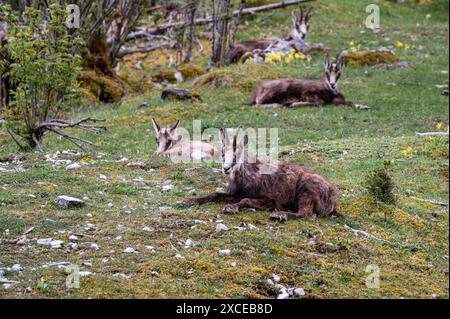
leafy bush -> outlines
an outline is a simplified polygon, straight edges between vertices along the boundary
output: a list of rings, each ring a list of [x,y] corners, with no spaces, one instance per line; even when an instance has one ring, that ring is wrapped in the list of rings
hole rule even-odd
[[[0,22],[4,21],[8,24],[7,39],[7,48],[10,59],[2,61],[2,67],[6,72],[12,85],[11,92],[13,99],[6,107],[5,113],[8,131],[17,144],[23,148],[43,148],[43,137],[46,132],[50,131],[70,140],[81,147],[76,141],[83,140],[66,135],[62,130],[67,127],[82,126],[87,119],[72,123],[59,119],[65,112],[80,102],[79,95],[80,91],[78,80],[81,70],[81,57],[75,53],[77,45],[81,44],[79,39],[70,35],[65,23],[66,17],[66,9],[54,3],[45,9],[39,10],[27,6],[20,16],[16,15],[9,6],[0,6]],[[21,141],[25,142],[24,146]]]
[[[377,200],[387,204],[395,204],[396,200],[393,190],[395,186],[393,181],[390,175],[389,168],[389,162],[384,162],[384,167],[376,169],[370,172],[366,177],[366,187],[370,195]]]

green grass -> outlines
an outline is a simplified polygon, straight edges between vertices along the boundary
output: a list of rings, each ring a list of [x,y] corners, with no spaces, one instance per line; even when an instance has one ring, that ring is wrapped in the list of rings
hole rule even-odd
[[[322,55],[315,55],[310,65],[236,65],[223,69],[224,86],[213,88],[188,82],[182,85],[201,93],[203,102],[160,102],[158,90],[145,95],[133,95],[120,105],[104,105],[85,109],[72,117],[90,116],[106,118],[109,129],[105,139],[90,135],[84,136],[99,141],[100,147],[69,159],[88,163],[78,170],[66,171],[65,166],[55,167],[40,153],[25,153],[24,172],[0,173],[0,239],[7,240],[18,237],[29,227],[36,227],[28,236],[30,246],[0,244],[0,269],[19,262],[25,269],[20,273],[6,275],[8,279],[21,282],[9,289],[0,288],[0,298],[112,298],[196,298],[248,297],[271,298],[277,294],[264,281],[274,273],[279,274],[283,285],[306,288],[306,298],[448,298],[448,209],[410,198],[408,194],[424,199],[448,201],[448,138],[415,137],[415,132],[436,131],[439,123],[446,130],[449,124],[448,101],[435,86],[448,80],[448,48],[448,3],[444,0],[432,5],[399,4],[389,1],[377,1],[381,9],[381,33],[364,30],[365,7],[374,1],[324,0],[317,2],[309,40],[325,43],[335,53],[347,48],[352,40],[371,50],[400,41],[412,45],[409,50],[394,49],[399,56],[410,63],[412,67],[396,70],[383,70],[373,67],[345,68],[340,88],[349,100],[373,106],[372,110],[360,111],[338,106],[295,109],[259,109],[244,105],[250,98],[252,87],[263,80],[281,76],[308,78],[322,78]],[[194,189],[200,195],[224,186],[225,178],[211,169],[221,167],[216,164],[174,164],[153,154],[156,147],[150,119],[153,115],[164,124],[172,123],[178,117],[190,132],[192,119],[201,119],[203,128],[218,127],[227,119],[229,126],[278,127],[282,160],[304,165],[322,173],[342,191],[339,197],[341,217],[334,219],[297,220],[282,224],[270,221],[267,212],[245,210],[235,216],[221,214],[222,204],[212,204],[190,208],[178,208],[176,204]],[[398,200],[396,207],[376,203],[366,195],[364,181],[368,172],[383,165],[389,159]],[[249,20],[252,26],[239,33],[240,40],[263,36],[283,36],[288,29],[289,9],[257,15]],[[76,290],[65,289],[65,272],[54,268],[39,268],[43,263],[68,261],[96,274],[81,279],[81,288]],[[68,235],[81,233],[78,250],[54,249],[36,245],[35,239],[50,237],[68,242]],[[84,208],[63,210],[56,206],[53,199],[62,194],[89,198]],[[381,272],[381,289],[370,289],[365,286],[366,265],[377,264]],[[67,141],[48,135],[46,153],[53,154],[58,150],[75,149]],[[0,129],[0,156],[19,152],[5,132]],[[355,235],[344,228],[345,224],[390,241],[392,245]],[[232,230],[218,235],[214,234],[215,222],[220,218]],[[127,166],[127,162],[116,162],[126,156],[130,162],[146,162],[146,169]],[[239,231],[232,227],[250,224],[257,226],[258,230]],[[207,57],[198,54],[193,61],[206,66]],[[187,250],[182,246],[189,237],[197,244]],[[218,256],[218,250],[227,248],[232,250],[231,256]],[[173,191],[163,192],[159,187],[165,183],[173,185]],[[48,285],[46,289],[37,289],[37,283],[43,277]],[[97,230],[83,231],[87,222],[97,225]],[[123,253],[126,246],[138,249],[138,254]],[[144,100],[150,104],[149,108],[137,108]],[[99,250],[88,249],[92,242],[98,243]],[[443,215],[432,217],[433,211],[445,211]],[[186,258],[178,260],[174,247]],[[327,255],[323,259],[303,252]],[[114,277],[115,273],[123,273],[130,278]],[[22,294],[26,287],[32,287],[31,294]],[[143,184],[132,181],[141,177],[147,182]],[[193,223],[197,219],[207,221],[206,225]],[[146,249],[145,245],[155,246],[155,253]],[[106,181],[99,179],[100,173],[108,176]],[[92,262],[91,268],[82,262]]]

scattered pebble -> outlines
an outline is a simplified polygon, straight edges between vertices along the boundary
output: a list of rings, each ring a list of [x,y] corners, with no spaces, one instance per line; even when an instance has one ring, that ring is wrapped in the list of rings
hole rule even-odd
[[[193,240],[189,239],[187,239],[185,243],[185,248],[190,248],[195,246],[195,244]]]
[[[227,226],[222,223],[218,223],[216,226],[216,227],[215,231],[219,233],[220,232],[228,231],[230,229]]]
[[[237,263],[236,262],[232,262],[231,265],[232,267],[236,267],[237,265]]]
[[[90,249],[95,250],[99,250],[99,246],[95,243],[93,243],[90,245]]]
[[[73,170],[81,168],[81,165],[78,163],[74,163],[69,165],[66,167],[66,170]]]
[[[69,240],[72,241],[78,241],[78,237],[74,235],[70,235],[72,236],[69,236]]]
[[[19,264],[13,264],[15,265],[11,266],[11,271],[13,271],[18,272],[23,270],[22,266]]]
[[[61,240],[52,240],[50,243],[50,247],[53,249],[58,249],[62,247],[63,241]]]
[[[56,202],[60,208],[71,208],[80,207],[84,205],[84,202],[80,199],[74,197],[62,195],[57,197]]]
[[[174,189],[174,186],[172,185],[163,185],[162,188],[163,191],[170,191]]]
[[[134,253],[137,251],[135,249],[131,247],[127,247],[124,251],[126,253]]]
[[[280,277],[279,275],[273,274],[272,273],[272,278],[274,282],[279,282],[281,278]]]
[[[100,174],[99,177],[101,180],[105,180],[106,181],[107,180],[107,176],[103,174]]]
[[[219,250],[219,255],[222,256],[227,256],[231,255],[231,250],[229,249],[225,249],[223,250]]]
[[[44,239],[39,239],[37,240],[37,244],[42,245],[44,245],[49,246],[52,240],[52,238],[42,238]]]

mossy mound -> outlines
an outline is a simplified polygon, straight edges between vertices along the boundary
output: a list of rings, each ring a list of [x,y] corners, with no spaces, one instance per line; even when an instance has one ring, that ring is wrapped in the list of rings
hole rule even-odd
[[[252,90],[255,86],[263,81],[287,76],[282,71],[282,69],[277,68],[270,64],[266,63],[260,63],[258,64],[239,64],[228,68],[214,69],[207,73],[198,77],[194,82],[194,85],[199,86],[206,86],[212,88],[224,87],[227,88]]]
[[[188,80],[196,77],[200,75],[205,74],[206,71],[204,67],[197,65],[189,64],[179,66],[178,70],[182,75],[184,80]],[[163,70],[152,76],[152,80],[155,82],[177,82],[175,75],[176,71],[172,69],[172,70],[165,69],[167,70]]]
[[[88,101],[92,101],[95,97],[95,101],[110,103],[118,102],[125,96],[126,90],[123,83],[119,78],[105,75],[99,71],[90,69],[83,71],[81,79],[81,85],[85,94],[84,94]]]
[[[387,64],[393,63],[399,61],[399,59],[392,51],[386,50],[365,50],[361,51],[346,51],[341,54],[345,60],[347,65],[355,67],[360,67],[368,65]]]

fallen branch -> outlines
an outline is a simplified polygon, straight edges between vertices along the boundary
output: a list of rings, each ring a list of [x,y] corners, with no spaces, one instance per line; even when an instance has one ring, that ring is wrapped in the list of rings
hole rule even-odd
[[[447,132],[427,132],[423,133],[417,132],[414,134],[417,136],[449,136],[449,133]]]
[[[166,43],[164,44],[156,45],[152,45],[140,47],[136,47],[130,48],[122,47],[118,54],[118,58],[123,58],[124,56],[136,53],[144,53],[153,51],[161,49],[171,49],[175,48],[176,44],[177,43]]]
[[[432,200],[423,199],[411,196],[407,196],[407,197],[412,199],[415,200],[430,203],[434,205],[445,207],[449,207],[449,203],[448,202],[444,202]]]
[[[393,245],[393,243],[387,240],[379,238],[367,232],[361,230],[355,229],[345,224],[344,227],[346,229],[358,236],[363,236],[372,239],[380,241]]]
[[[302,3],[310,2],[316,0],[288,0],[256,7],[246,8],[242,10],[235,10],[232,14],[233,17],[237,16],[252,15],[258,13],[286,7],[294,5],[298,5]],[[190,23],[182,20],[181,22],[169,23],[150,28],[140,29],[136,31],[129,33],[127,37],[127,41],[149,36],[150,35],[155,35],[165,33],[169,29],[176,29],[183,28]],[[194,21],[194,25],[204,25],[209,24],[213,22],[213,17],[209,17],[196,19]]]

